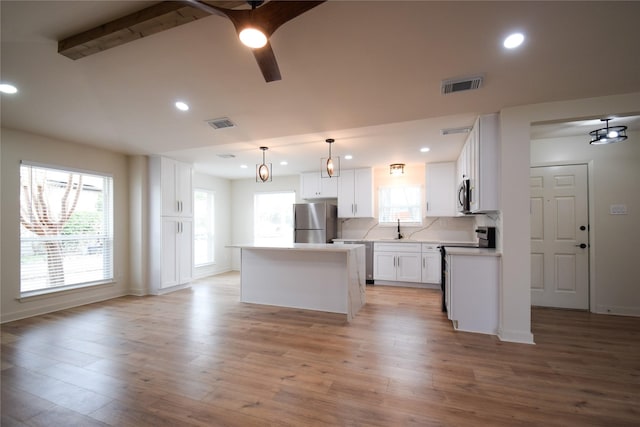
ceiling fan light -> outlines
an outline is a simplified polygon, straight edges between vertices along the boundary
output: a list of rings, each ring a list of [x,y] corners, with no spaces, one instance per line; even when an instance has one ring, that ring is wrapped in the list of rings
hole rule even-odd
[[[239,32],[239,37],[242,43],[247,46],[254,49],[261,48],[265,46],[267,42],[267,36],[260,30],[252,27],[248,27]]]

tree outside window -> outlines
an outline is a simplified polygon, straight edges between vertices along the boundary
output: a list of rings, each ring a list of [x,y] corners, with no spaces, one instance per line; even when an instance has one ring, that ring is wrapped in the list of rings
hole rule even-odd
[[[113,280],[113,253],[112,177],[33,165],[23,163],[20,168],[21,189],[20,196],[21,263],[21,292],[26,292],[102,283]]]

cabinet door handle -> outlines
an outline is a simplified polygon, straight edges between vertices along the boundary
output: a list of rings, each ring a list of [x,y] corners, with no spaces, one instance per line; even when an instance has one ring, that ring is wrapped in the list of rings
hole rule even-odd
[[[354,204],[355,208],[355,209],[354,213],[357,214],[357,204]]]
[[[426,265],[425,264],[425,259],[423,256],[422,262],[423,260],[422,265],[423,263],[423,267],[424,269]]]

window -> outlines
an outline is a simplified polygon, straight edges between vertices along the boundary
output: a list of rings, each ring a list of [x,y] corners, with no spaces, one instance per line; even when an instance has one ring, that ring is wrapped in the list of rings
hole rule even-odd
[[[259,244],[291,244],[293,241],[293,205],[295,202],[295,192],[281,192],[279,193],[256,193],[254,196],[254,243]]]
[[[48,290],[58,290],[113,281],[113,226],[112,195],[113,179],[108,176],[27,164],[23,163],[20,168],[21,187],[20,192],[21,268],[20,293]]]
[[[422,217],[421,190],[420,186],[396,186],[394,187],[379,187],[378,197],[379,207],[378,211],[379,219],[379,223],[397,223],[398,219],[403,223],[413,223],[422,224]]]
[[[194,263],[196,267],[214,263],[214,249],[215,245],[214,234],[214,218],[215,196],[214,192],[206,190],[194,190]]]

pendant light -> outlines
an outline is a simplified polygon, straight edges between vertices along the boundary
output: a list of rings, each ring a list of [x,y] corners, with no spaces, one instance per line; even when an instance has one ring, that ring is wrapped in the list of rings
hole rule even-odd
[[[268,182],[272,181],[272,163],[266,164],[265,161],[265,153],[268,147],[260,147],[260,150],[262,150],[262,163],[257,165],[256,166],[256,182]]]
[[[595,145],[601,145],[614,143],[623,141],[627,139],[626,131],[628,127],[624,126],[609,126],[609,121],[612,119],[602,119],[600,120],[606,122],[606,127],[602,128],[589,132],[591,139],[590,144]]]
[[[331,146],[335,141],[334,139],[330,138],[324,141],[329,144],[329,154],[328,158],[321,158],[321,177],[324,178],[340,177],[340,158],[332,156]]]

